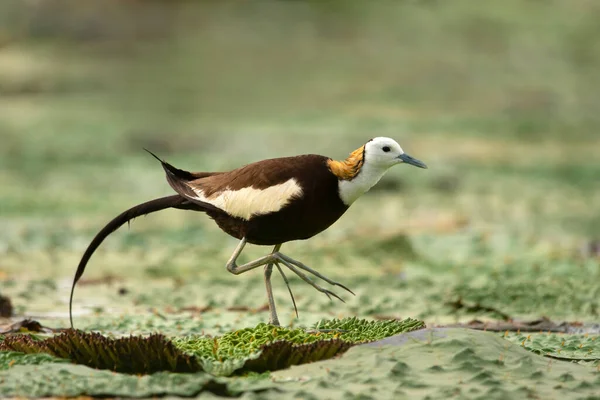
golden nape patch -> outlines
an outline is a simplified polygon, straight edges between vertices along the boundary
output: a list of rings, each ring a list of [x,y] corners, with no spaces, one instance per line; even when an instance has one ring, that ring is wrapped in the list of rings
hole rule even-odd
[[[364,162],[364,152],[365,146],[362,146],[351,153],[347,159],[343,161],[331,160],[328,161],[328,166],[332,173],[342,180],[350,180],[354,178],[359,172]]]
[[[248,220],[254,215],[262,215],[277,212],[290,202],[294,197],[298,197],[302,195],[302,189],[295,179],[291,179],[286,182],[263,189],[258,189],[251,187],[247,187],[237,190],[226,190],[215,193],[208,197],[205,196],[202,190],[195,188],[191,189],[197,194],[196,199],[213,205],[232,216]]]

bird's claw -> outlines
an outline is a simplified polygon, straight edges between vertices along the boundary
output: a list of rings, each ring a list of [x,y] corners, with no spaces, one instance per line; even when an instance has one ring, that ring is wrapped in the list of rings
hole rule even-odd
[[[341,301],[341,302],[346,303],[342,298],[335,293],[326,289],[321,288],[319,291],[320,291],[325,294],[326,294],[329,299],[332,300],[331,296],[335,297],[336,298]]]
[[[342,288],[348,292],[355,296],[355,293],[343,284],[336,282],[331,283],[334,285]]]

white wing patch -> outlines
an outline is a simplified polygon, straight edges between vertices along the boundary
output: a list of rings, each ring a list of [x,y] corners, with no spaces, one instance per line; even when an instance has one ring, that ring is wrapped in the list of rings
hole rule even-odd
[[[197,195],[196,199],[213,205],[233,216],[248,220],[254,215],[263,215],[278,211],[288,204],[292,198],[300,196],[303,191],[301,187],[294,178],[283,183],[272,186],[265,189],[257,189],[252,187],[248,187],[237,190],[225,190],[209,197],[205,196],[201,189],[191,188]]]

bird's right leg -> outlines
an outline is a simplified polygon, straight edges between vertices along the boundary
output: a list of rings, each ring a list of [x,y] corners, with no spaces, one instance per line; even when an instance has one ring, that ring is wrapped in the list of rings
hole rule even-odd
[[[238,275],[261,266],[265,265],[269,263],[273,260],[273,256],[271,254],[261,257],[258,259],[239,266],[236,264],[237,259],[243,250],[247,242],[245,236],[240,242],[234,251],[234,252],[228,261],[226,265],[227,270],[234,275]]]
[[[301,263],[282,254],[278,251],[274,251],[274,252],[247,263],[240,266],[237,265],[236,261],[247,243],[246,238],[242,238],[226,265],[228,271],[236,275],[238,275],[264,265],[271,263],[282,263],[303,280],[308,283],[316,289],[330,297],[330,295],[343,301],[338,295],[328,290],[321,287],[308,278],[306,275],[299,271],[299,268],[311,273],[312,273],[328,282],[341,287],[352,293],[354,293],[343,285],[336,282],[332,281]]]
[[[303,279],[329,296],[329,293],[338,298],[337,295],[321,288],[293,267],[289,266],[287,261],[282,259],[279,252],[281,244],[275,246],[271,253],[258,259],[242,265],[237,265],[237,260],[247,243],[246,238],[242,238],[226,265],[228,271],[236,275],[238,275],[256,268],[265,265],[264,273],[264,277],[270,314],[270,323],[274,325],[279,325],[274,299],[272,291],[271,278],[273,265],[275,265],[282,276],[290,294],[297,317],[298,313],[296,303],[287,278],[283,271],[279,265],[280,261]]]
[[[278,320],[274,298],[272,290],[271,278],[273,265],[276,261],[272,254],[278,252],[281,246],[280,244],[275,246],[272,253],[268,255],[240,266],[236,264],[237,259],[243,250],[246,244],[246,240],[244,237],[235,249],[226,266],[228,271],[236,275],[246,272],[266,264],[264,271],[264,278],[267,294],[268,303],[270,315],[269,322],[274,325],[280,325]],[[277,266],[278,270],[280,271],[289,290],[294,304],[294,308],[296,308],[295,301],[290,289],[287,279],[278,265]]]

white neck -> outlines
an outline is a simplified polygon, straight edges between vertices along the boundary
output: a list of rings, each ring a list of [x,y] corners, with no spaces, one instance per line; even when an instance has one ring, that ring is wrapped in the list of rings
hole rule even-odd
[[[365,193],[379,181],[386,172],[388,168],[376,167],[368,164],[364,164],[357,176],[356,176],[351,180],[338,180],[338,189],[341,200],[348,206],[349,206],[362,195]]]

